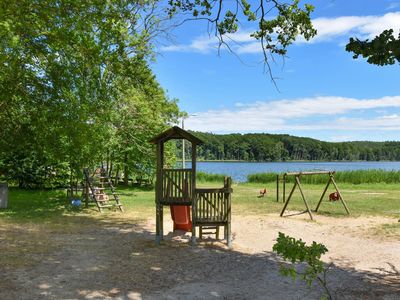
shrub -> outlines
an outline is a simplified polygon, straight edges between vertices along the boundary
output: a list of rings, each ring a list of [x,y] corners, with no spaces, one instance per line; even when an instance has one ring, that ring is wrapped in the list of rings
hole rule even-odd
[[[328,250],[325,245],[319,243],[313,242],[311,246],[307,246],[301,239],[297,240],[280,232],[276,243],[273,247],[273,251],[283,258],[283,260],[289,262],[289,265],[282,264],[280,267],[280,273],[285,276],[291,276],[295,281],[298,276],[308,284],[308,286],[311,286],[312,282],[316,280],[324,289],[328,298],[333,299],[327,286],[326,275],[328,268],[326,268],[320,259],[322,255],[329,251]],[[297,265],[302,263],[307,265],[305,269],[302,273],[296,267]]]

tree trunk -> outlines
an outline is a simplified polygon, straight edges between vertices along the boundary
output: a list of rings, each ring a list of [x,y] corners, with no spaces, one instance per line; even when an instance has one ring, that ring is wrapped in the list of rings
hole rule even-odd
[[[118,185],[119,179],[119,167],[118,165],[115,177],[114,186],[116,187]]]
[[[124,160],[124,185],[127,186],[129,185],[129,177],[128,160],[128,155],[129,154],[125,153]]]

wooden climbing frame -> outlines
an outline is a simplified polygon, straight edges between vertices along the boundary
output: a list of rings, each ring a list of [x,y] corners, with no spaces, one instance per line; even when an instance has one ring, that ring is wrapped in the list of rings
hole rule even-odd
[[[284,191],[283,200],[285,203],[280,215],[282,217],[292,197],[296,187],[298,187],[303,201],[307,210],[303,211],[309,214],[311,220],[314,220],[312,213],[309,206],[301,184],[301,176],[326,174],[330,176],[317,205],[314,211],[317,212],[328,189],[331,183],[332,183],[338,194],[340,200],[343,205],[345,210],[346,210],[347,214],[350,214],[349,210],[339,189],[334,179],[335,171],[319,171],[315,172],[301,172],[285,173],[283,176],[283,183]],[[295,182],[290,192],[287,201],[285,198],[285,190],[286,180],[287,176],[295,176]]]
[[[204,234],[203,229],[214,229],[218,239],[219,226],[224,226],[225,230],[225,238],[229,246],[231,246],[231,178],[225,178],[224,187],[217,189],[200,189],[196,188],[196,146],[204,142],[199,139],[188,132],[176,126],[174,126],[153,138],[150,142],[156,145],[157,162],[155,199],[156,205],[156,242],[158,245],[163,238],[163,206],[191,206],[192,224],[192,244],[196,244],[196,226],[199,227],[200,238]],[[175,139],[186,140],[192,143],[192,159],[191,168],[179,169],[164,168],[164,146],[165,142]]]
[[[198,225],[199,229],[200,238],[202,238],[203,233],[210,233],[208,232],[203,232],[203,229],[215,229],[215,233],[217,240],[219,237],[219,226],[224,226],[224,239],[226,239],[229,247],[231,246],[231,197],[232,189],[231,187],[232,181],[230,177],[225,177],[224,182],[224,186],[221,188],[217,188],[207,189],[203,188],[195,190],[195,195],[193,203],[193,231]]]

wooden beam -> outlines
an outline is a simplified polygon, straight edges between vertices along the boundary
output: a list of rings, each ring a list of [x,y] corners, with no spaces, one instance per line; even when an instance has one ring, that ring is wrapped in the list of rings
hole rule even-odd
[[[285,203],[286,199],[285,200],[286,196],[286,174],[284,174],[283,177],[283,203]]]
[[[196,245],[196,225],[194,219],[195,213],[197,208],[198,207],[193,204],[197,201],[194,201],[194,197],[196,197],[196,192],[195,194],[196,186],[196,153],[197,155],[196,143],[192,143],[192,166],[191,187],[191,192],[190,192],[192,199],[192,232],[191,241],[192,245]]]
[[[279,177],[279,174],[277,174],[276,179],[276,202],[279,202],[279,179],[280,181]]]
[[[341,192],[340,192],[336,183],[333,177],[332,178],[332,182],[339,196],[339,198],[341,201],[347,213],[347,214],[351,215],[350,214],[349,210],[342,196]]]
[[[299,176],[296,176],[295,179],[299,188],[302,198],[306,207],[307,211],[308,212],[311,219],[312,221],[313,219],[313,217],[311,211],[309,207],[306,199],[302,189],[300,181]]]
[[[283,175],[290,176],[296,176],[307,175],[311,175],[328,174],[335,174],[335,171],[316,171],[314,172],[292,172],[286,173]]]
[[[321,202],[322,202],[327,190],[328,190],[329,187],[333,177],[333,175],[330,175],[329,179],[325,188],[323,192],[315,209],[315,212],[317,212],[320,206]]]
[[[280,215],[282,217],[284,212],[286,209],[286,208],[288,205],[291,198],[298,183],[297,182],[296,180],[295,183],[290,193],[288,198],[285,203]]]

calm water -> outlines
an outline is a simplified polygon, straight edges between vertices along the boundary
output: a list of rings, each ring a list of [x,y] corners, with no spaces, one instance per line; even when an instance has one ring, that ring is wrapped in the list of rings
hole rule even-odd
[[[256,173],[269,172],[275,172],[279,173],[284,172],[307,171],[328,170],[338,171],[347,170],[383,169],[386,170],[400,170],[400,162],[272,162],[260,163],[238,162],[197,162],[197,170],[208,173],[224,174],[232,177],[234,181],[243,182],[247,180],[247,175]],[[186,166],[190,166],[189,162]]]

